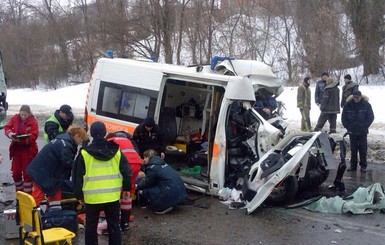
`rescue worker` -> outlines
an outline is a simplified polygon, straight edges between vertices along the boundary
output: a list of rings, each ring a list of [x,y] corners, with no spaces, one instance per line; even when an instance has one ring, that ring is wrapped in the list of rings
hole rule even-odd
[[[163,159],[165,156],[165,145],[163,139],[163,133],[160,127],[155,123],[154,119],[150,116],[147,116],[144,121],[135,128],[133,135],[133,140],[136,144],[138,148],[141,158],[143,158],[143,154],[145,150],[152,149],[156,150],[159,156]]]
[[[30,194],[32,193],[32,181],[26,170],[27,167],[38,152],[38,147],[36,141],[38,137],[38,124],[36,119],[32,113],[30,108],[27,104],[20,107],[19,113],[14,115],[5,125],[4,130],[6,136],[11,139],[11,143],[9,147],[9,155],[12,162],[11,167],[12,177],[15,183],[16,191],[23,191]],[[22,135],[26,136],[22,138],[19,137]]]
[[[131,201],[132,203],[132,199],[135,199],[135,182],[142,165],[142,161],[133,144],[131,140],[131,135],[123,131],[119,131],[107,134],[106,139],[114,142],[119,145],[121,151],[127,159],[132,173],[131,180],[131,189],[130,193]],[[120,223],[123,230],[129,229],[129,221],[133,221],[133,216],[131,212],[131,207],[125,209],[121,208],[121,216]]]
[[[59,204],[62,196],[62,186],[65,181],[70,179],[72,169],[75,157],[78,151],[78,145],[82,145],[83,141],[88,141],[88,137],[84,128],[76,125],[71,125],[71,126],[66,133],[58,135],[55,139],[46,144],[31,162],[27,169],[27,172],[33,181],[33,190],[32,195],[34,198],[37,205],[41,203],[46,194],[48,197],[48,201],[51,206]]]
[[[121,245],[121,236],[119,224],[120,202],[121,190],[124,198],[129,197],[131,186],[130,180],[131,174],[128,161],[119,149],[118,145],[112,141],[105,140],[106,132],[106,128],[104,123],[95,120],[90,127],[90,133],[93,139],[91,144],[82,148],[76,160],[73,175],[75,191],[75,195],[80,202],[85,204],[86,221],[85,236],[85,245],[92,245],[98,244],[97,227],[98,225],[100,212],[104,211],[106,217],[109,242],[110,245]]]
[[[72,112],[72,108],[68,105],[64,104],[57,110],[54,113],[45,123],[44,130],[44,141],[47,142],[51,141],[51,140],[55,139],[58,134],[65,133],[66,131],[72,123],[74,119],[74,115]]]
[[[140,172],[139,175],[141,178],[138,182],[137,188],[138,190],[139,199],[143,200],[147,203],[149,208],[159,214],[164,214],[172,210],[173,207],[181,203],[185,200],[187,193],[182,180],[179,174],[161,158],[157,154],[156,150],[151,149],[144,151],[144,157],[143,168],[144,172]]]

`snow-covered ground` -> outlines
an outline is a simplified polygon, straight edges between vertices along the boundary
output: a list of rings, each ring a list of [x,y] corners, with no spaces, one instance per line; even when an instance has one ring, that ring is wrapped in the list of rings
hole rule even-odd
[[[63,88],[56,90],[9,89],[7,99],[10,107],[8,113],[11,115],[18,112],[19,107],[24,104],[30,105],[34,114],[45,114],[50,115],[63,104],[68,104],[73,108],[74,114],[80,117],[84,114],[85,103],[88,89],[88,83]],[[374,123],[372,124],[368,138],[369,144],[369,157],[377,162],[384,163],[385,159],[385,150],[382,149],[385,145],[385,114],[381,108],[385,105],[385,99],[381,96],[385,96],[385,86],[368,86],[360,85],[360,89],[364,95],[368,96],[375,115]],[[298,108],[296,106],[297,87],[286,87],[284,92],[277,98],[285,103],[286,110],[284,116],[287,120],[289,125],[289,130],[299,130],[301,118]],[[314,127],[318,118],[320,112],[314,101],[313,97],[311,115],[312,126]],[[337,132],[342,135],[346,130],[341,126],[340,113],[337,120],[338,124]],[[325,132],[329,130],[327,122],[324,128]],[[311,88],[314,97],[314,84]]]

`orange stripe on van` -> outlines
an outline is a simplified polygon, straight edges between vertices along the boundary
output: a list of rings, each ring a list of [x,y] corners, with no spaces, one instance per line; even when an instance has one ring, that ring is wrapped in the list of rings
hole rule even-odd
[[[218,156],[219,156],[220,148],[220,146],[219,145],[215,143],[213,146],[213,157]]]
[[[87,125],[89,126],[95,121],[99,121],[103,122],[106,126],[107,132],[111,132],[122,131],[129,132],[127,133],[133,134],[135,127],[130,126],[123,123],[119,123],[108,121],[110,120],[105,120],[97,118],[93,115],[88,115],[86,121],[87,119]]]

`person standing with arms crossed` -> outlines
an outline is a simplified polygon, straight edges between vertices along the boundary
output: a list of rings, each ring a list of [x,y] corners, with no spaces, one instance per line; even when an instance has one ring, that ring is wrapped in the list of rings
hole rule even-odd
[[[368,97],[362,95],[360,91],[355,91],[352,96],[348,96],[347,102],[343,109],[342,114],[342,124],[347,130],[350,134],[351,157],[350,162],[350,168],[346,171],[357,171],[358,156],[359,152],[360,160],[361,172],[367,172],[367,135],[369,132],[369,128],[374,120],[374,114],[371,105],[368,101]]]
[[[298,86],[297,93],[297,106],[300,110],[301,116],[302,116],[301,123],[301,131],[310,132],[311,130],[310,112],[311,108],[311,95],[310,84],[311,78],[309,77],[305,77],[302,83]]]
[[[90,127],[90,133],[93,139],[91,144],[82,148],[76,160],[73,175],[75,190],[75,196],[80,202],[85,204],[86,216],[85,241],[85,245],[93,245],[98,244],[97,228],[100,212],[103,210],[106,216],[109,240],[109,245],[121,245],[121,234],[119,225],[120,211],[120,205],[119,201],[122,193],[123,197],[129,197],[131,186],[130,180],[131,176],[131,171],[127,160],[120,150],[118,145],[112,141],[105,140],[106,132],[106,128],[104,123],[95,120]]]

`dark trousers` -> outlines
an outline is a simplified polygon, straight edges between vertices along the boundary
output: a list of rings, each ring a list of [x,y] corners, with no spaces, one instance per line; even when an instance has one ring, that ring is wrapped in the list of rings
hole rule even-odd
[[[119,222],[120,214],[120,205],[119,201],[114,202],[99,204],[86,204],[86,210],[85,242],[86,245],[98,245],[98,239],[97,228],[99,221],[99,216],[101,211],[104,211],[106,218],[108,230],[109,241],[109,245],[121,245],[121,235]]]
[[[336,128],[337,114],[333,113],[327,113],[321,112],[320,116],[319,116],[317,124],[314,130],[315,131],[321,131],[321,130],[326,122],[327,121],[329,122],[330,128],[330,132],[336,132]]]
[[[367,166],[367,134],[363,134],[365,135],[350,135],[351,155],[350,164],[351,162],[351,168],[357,168],[358,158],[358,154],[359,152],[360,160],[360,164],[361,168],[366,168]]]

